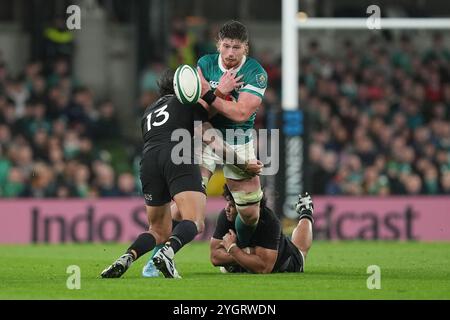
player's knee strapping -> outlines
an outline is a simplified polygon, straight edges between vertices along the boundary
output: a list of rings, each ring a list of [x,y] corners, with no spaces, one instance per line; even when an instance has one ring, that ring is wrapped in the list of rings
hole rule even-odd
[[[235,203],[236,205],[237,210],[259,203],[263,197],[263,193],[260,187],[258,190],[252,192],[234,191],[231,192]]]

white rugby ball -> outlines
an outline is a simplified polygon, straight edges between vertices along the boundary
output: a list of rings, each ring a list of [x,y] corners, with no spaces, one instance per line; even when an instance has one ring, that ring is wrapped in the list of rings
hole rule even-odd
[[[175,93],[178,100],[183,104],[193,104],[197,103],[200,97],[201,91],[201,84],[199,75],[196,69],[188,65],[180,65],[176,70],[174,76],[173,84]]]

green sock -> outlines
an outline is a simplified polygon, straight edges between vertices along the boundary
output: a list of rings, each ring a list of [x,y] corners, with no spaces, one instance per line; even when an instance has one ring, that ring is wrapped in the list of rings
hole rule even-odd
[[[246,225],[242,220],[239,214],[238,214],[235,220],[235,223],[236,233],[240,243],[243,247],[248,247],[250,243],[251,238],[256,228],[257,224],[257,223],[253,225]]]
[[[150,257],[151,260],[155,255],[164,245],[165,244],[158,244],[160,245],[156,245]]]

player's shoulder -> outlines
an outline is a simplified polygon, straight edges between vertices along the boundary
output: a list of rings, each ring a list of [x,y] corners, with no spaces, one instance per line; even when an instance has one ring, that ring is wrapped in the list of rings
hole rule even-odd
[[[173,99],[175,96],[176,95],[168,94],[170,95],[165,95],[161,97],[146,108],[144,115],[146,115],[149,113],[162,106],[165,104],[169,104]],[[175,100],[177,100],[176,98]]]
[[[226,223],[228,220],[226,216],[226,212],[225,209],[222,209],[219,214],[218,217],[218,223]]]
[[[219,63],[218,62],[218,53],[214,53],[216,54],[207,54],[201,57],[198,61],[198,65],[201,66],[215,64]]]
[[[267,74],[267,73],[261,64],[255,59],[251,57],[247,57],[245,62],[242,68],[244,72],[261,73]]]
[[[248,57],[242,68],[242,72],[244,73],[244,81],[249,84],[257,88],[266,88],[268,81],[268,76],[266,71],[256,59]],[[264,94],[260,92],[261,96]]]

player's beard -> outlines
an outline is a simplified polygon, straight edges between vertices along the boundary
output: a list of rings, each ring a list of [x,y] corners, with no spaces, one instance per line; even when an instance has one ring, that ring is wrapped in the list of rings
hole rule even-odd
[[[231,59],[231,60],[227,58],[223,58],[222,61],[223,65],[228,69],[232,69],[238,66],[242,60],[242,58],[239,62],[237,59]]]

